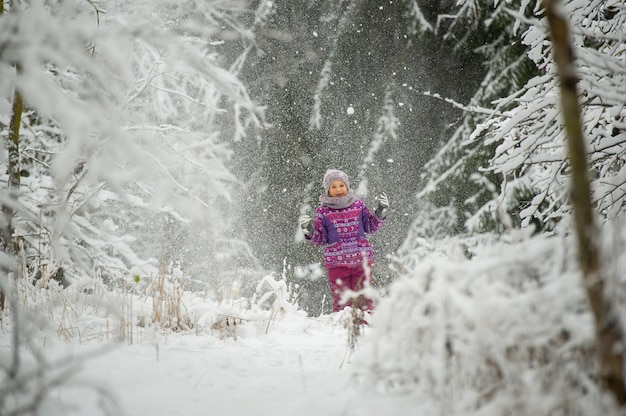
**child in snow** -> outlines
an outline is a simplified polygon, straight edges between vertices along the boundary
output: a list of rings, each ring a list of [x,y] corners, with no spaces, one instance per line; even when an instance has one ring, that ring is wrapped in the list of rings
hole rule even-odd
[[[373,262],[372,246],[364,234],[376,232],[383,223],[389,206],[388,198],[384,193],[377,197],[378,205],[374,213],[370,212],[361,199],[356,197],[350,187],[347,175],[340,170],[328,169],[323,178],[323,183],[326,193],[320,196],[320,205],[316,210],[314,220],[307,214],[300,216],[299,222],[306,239],[314,245],[325,246],[323,258],[333,296],[333,312],[339,311],[346,306],[352,306],[351,299],[342,305],[341,299],[343,292],[347,290],[358,291],[363,289],[365,282],[371,280],[371,266]],[[372,300],[359,297],[359,304],[353,306],[369,311],[372,307]]]

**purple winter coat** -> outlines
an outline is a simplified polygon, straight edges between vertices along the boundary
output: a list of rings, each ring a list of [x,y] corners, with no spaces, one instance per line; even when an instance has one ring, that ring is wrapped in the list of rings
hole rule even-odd
[[[316,246],[326,246],[324,252],[324,264],[327,269],[337,267],[348,267],[362,264],[365,258],[370,266],[373,262],[373,253],[372,246],[364,234],[376,232],[385,220],[370,212],[362,200],[358,199],[347,208],[335,209],[320,205],[315,211],[314,232],[309,236],[304,237]]]

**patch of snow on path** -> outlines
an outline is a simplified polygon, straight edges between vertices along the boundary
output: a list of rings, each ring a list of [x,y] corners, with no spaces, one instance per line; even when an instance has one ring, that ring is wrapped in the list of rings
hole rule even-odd
[[[211,334],[189,335],[167,335],[157,344],[144,341],[138,344],[118,346],[112,351],[86,361],[79,377],[87,383],[100,379],[125,414],[135,416],[252,415],[316,415],[405,415],[415,403],[408,397],[387,396],[365,391],[359,385],[350,369],[351,364],[347,356],[347,330],[333,317],[308,318],[291,312],[273,323],[267,334],[262,326],[249,323],[241,327],[236,340],[232,338],[221,339]],[[100,399],[95,393],[82,388],[64,389],[58,393],[61,401],[75,405],[64,414],[68,416],[87,415],[94,416],[106,414]]]

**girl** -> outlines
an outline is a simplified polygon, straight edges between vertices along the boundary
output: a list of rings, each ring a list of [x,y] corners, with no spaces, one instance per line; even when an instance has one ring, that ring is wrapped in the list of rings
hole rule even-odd
[[[330,169],[324,174],[323,183],[326,193],[320,196],[320,205],[316,210],[314,220],[307,214],[300,216],[300,225],[307,240],[316,246],[325,246],[324,255],[324,262],[333,296],[333,312],[337,312],[347,306],[352,306],[352,299],[342,304],[341,297],[345,290],[358,291],[363,289],[365,281],[370,282],[373,259],[372,246],[364,234],[376,232],[383,223],[389,206],[388,198],[384,193],[377,197],[378,205],[373,215],[361,200],[356,197],[350,187],[347,175],[340,170]],[[357,307],[371,312],[372,300],[359,297]]]

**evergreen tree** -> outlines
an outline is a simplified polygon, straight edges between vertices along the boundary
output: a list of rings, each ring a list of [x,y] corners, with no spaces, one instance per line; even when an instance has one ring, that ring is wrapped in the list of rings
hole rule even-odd
[[[476,231],[480,230],[502,231],[505,226],[496,214],[498,207],[504,204],[509,208],[518,206],[525,194],[503,202],[498,192],[492,192],[492,186],[499,190],[504,178],[491,172],[483,170],[494,153],[495,147],[493,143],[484,143],[479,139],[484,134],[482,125],[496,114],[506,111],[507,107],[499,105],[494,109],[490,106],[502,97],[514,93],[538,71],[527,57],[527,47],[518,41],[518,34],[525,24],[517,20],[509,13],[509,9],[516,7],[515,2],[501,2],[493,8],[489,2],[464,1],[450,10],[438,10],[437,29],[446,39],[454,39],[457,50],[473,51],[488,69],[468,105],[455,104],[464,110],[463,119],[446,143],[428,162],[422,174],[423,183],[417,198],[426,198],[437,207],[454,207],[456,223],[447,229],[456,234],[470,229]],[[522,15],[529,9],[528,2],[516,5]]]
[[[474,29],[470,37],[492,39],[476,50],[485,55],[489,70],[474,98],[466,108],[466,119],[442,151],[428,163],[421,196],[429,195],[437,206],[447,205],[445,195],[456,195],[456,209],[460,214],[457,230],[501,230],[506,227],[497,212],[506,210],[512,225],[525,227],[531,224],[539,230],[550,230],[571,211],[567,185],[569,170],[557,105],[557,86],[551,61],[548,35],[539,24],[529,24],[542,16],[542,10],[532,2],[500,2],[495,7],[489,2],[464,1],[460,3],[451,28],[464,22]],[[594,182],[593,198],[599,212],[608,220],[623,213],[622,167],[623,147],[623,109],[624,71],[620,69],[620,57],[623,53],[624,12],[616,2],[592,2],[587,4],[568,0],[563,6],[572,19],[574,50],[578,56],[577,69],[579,74],[585,131],[589,145],[592,173],[603,180]],[[485,183],[493,185],[495,193]]]

